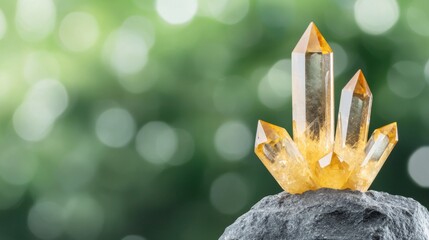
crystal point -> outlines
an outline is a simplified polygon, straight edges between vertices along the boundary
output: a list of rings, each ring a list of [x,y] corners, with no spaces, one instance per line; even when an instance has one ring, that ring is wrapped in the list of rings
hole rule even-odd
[[[315,168],[317,160],[332,151],[334,138],[334,120],[333,115],[334,111],[333,96],[333,54],[331,49],[326,41],[323,37],[314,23],[311,23],[306,30],[292,53],[292,91],[293,113],[293,137],[299,149],[304,155],[305,159],[309,162],[311,170]]]
[[[367,141],[372,102],[372,95],[365,78],[361,70],[359,70],[352,78],[343,89],[341,95],[338,117],[337,127],[335,141],[335,152],[341,156],[350,166],[353,169],[357,163],[363,156],[364,149]]]
[[[365,77],[362,71],[363,70],[358,70],[354,76],[352,78],[346,85],[343,89],[343,91],[348,91],[352,92],[357,95],[361,95],[366,97],[368,96],[372,97],[372,94],[370,90]]]
[[[349,165],[334,152],[332,152],[319,159],[314,172],[315,177],[315,181],[318,187],[331,188],[338,189],[342,189],[346,182],[350,174]]]
[[[312,22],[311,22],[304,33],[294,49],[293,52],[300,53],[332,53],[332,50],[327,42],[320,32],[316,25]]]
[[[290,193],[301,193],[310,189],[316,189],[310,175],[307,164],[299,150],[285,129],[260,120],[258,123],[256,140],[255,143],[255,153],[260,159],[279,184],[284,190]]]
[[[354,189],[362,191],[366,191],[372,183],[389,155],[398,141],[397,124],[396,122],[390,124],[380,128],[376,129],[369,140],[365,149],[365,155],[354,170],[349,179],[347,183],[347,188]]]

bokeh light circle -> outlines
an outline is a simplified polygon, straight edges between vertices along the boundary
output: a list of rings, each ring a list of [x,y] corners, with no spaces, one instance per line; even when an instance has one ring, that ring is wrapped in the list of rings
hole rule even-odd
[[[84,12],[72,12],[65,16],[60,25],[59,31],[59,35],[61,42],[65,48],[71,51],[79,52],[87,50],[93,46],[96,42],[99,34],[99,30],[97,21],[94,16],[88,13]]]
[[[389,30],[395,25],[399,18],[399,8],[398,3],[394,0],[379,0],[375,1],[371,0],[356,0],[354,8],[354,13],[355,19],[357,23],[361,30],[369,34],[377,35],[382,34]]]
[[[30,209],[28,217],[28,225],[30,230],[36,237],[47,240],[54,239],[60,236],[63,232],[64,223],[60,206],[54,202],[42,201],[43,202],[38,202]]]
[[[252,140],[253,136],[249,129],[243,122],[239,121],[229,121],[224,123],[217,129],[214,139],[215,147],[220,156],[227,160],[233,161],[242,160],[250,151],[252,144]]]
[[[56,80],[51,79],[47,79],[38,82],[33,86],[27,95],[26,100],[28,102],[37,103],[41,105],[46,106],[50,113],[53,117],[57,117],[64,112],[68,105],[68,95],[65,86],[60,82]]]
[[[135,74],[141,71],[147,62],[148,54],[149,49],[143,35],[138,32],[127,29],[119,29],[111,34],[108,39],[106,43],[105,50],[105,57],[111,68],[115,71],[117,75],[122,77]]]
[[[258,96],[260,101],[266,106],[273,109],[279,108],[283,106],[287,103],[290,98],[291,94],[291,63],[289,59],[284,59],[275,63],[270,69],[267,74],[262,79],[259,84],[258,89]]]
[[[169,162],[174,156],[177,150],[178,144],[178,137],[176,131],[171,127],[167,124],[163,122],[150,122],[143,126],[138,133],[136,137],[136,148],[139,154],[146,160],[154,164],[163,164]]]
[[[47,79],[37,82],[28,92],[24,101],[16,110],[13,116],[13,126],[18,135],[25,140],[30,141],[39,141],[46,137],[57,117],[58,117],[64,112],[68,105],[68,95],[64,86],[59,81]]]
[[[156,9],[159,15],[167,22],[171,24],[183,24],[191,20],[195,15],[197,11],[198,7],[198,0],[156,0]]]
[[[5,16],[1,8],[0,11],[0,39],[2,39],[5,35],[7,31],[7,24]]]
[[[419,186],[429,188],[429,176],[428,172],[429,168],[429,158],[428,160],[429,152],[429,146],[425,146],[417,149],[411,156],[408,162],[408,171],[411,177]]]
[[[239,175],[235,173],[227,173],[218,177],[212,184],[210,190],[210,201],[215,208],[220,212],[226,214],[234,214],[240,211],[247,204],[249,196],[249,191],[248,186],[243,178]]]
[[[389,70],[387,77],[387,81],[389,89],[394,93],[400,97],[408,99],[414,98],[418,96],[423,90],[425,86],[424,76],[424,72],[423,67],[419,64],[414,62],[408,61],[403,61],[395,63]]]
[[[241,21],[247,14],[249,10],[249,0],[219,0],[213,1],[209,0],[205,2],[207,3],[208,10],[213,17],[218,21],[227,24],[235,24]]]
[[[111,108],[101,113],[96,122],[96,134],[99,140],[104,144],[110,147],[118,148],[127,145],[133,137],[135,133],[136,129],[136,125],[134,119],[130,113],[126,110],[121,108]]]
[[[427,13],[427,10],[429,6],[428,1],[410,1],[410,5],[406,11],[406,19],[409,26],[411,30],[412,30],[416,33],[423,36],[429,36],[429,30],[427,26],[428,26],[429,22],[429,17]]]
[[[18,135],[23,139],[29,141],[39,141],[45,138],[49,133],[54,122],[54,118],[50,114],[48,109],[44,106],[36,106],[31,103],[27,103],[20,106],[15,112],[13,116],[13,122],[14,128]]]
[[[16,11],[16,24],[18,31],[22,37],[26,40],[35,41],[41,40],[48,36],[54,28],[56,19],[56,8],[53,0],[17,0]]]

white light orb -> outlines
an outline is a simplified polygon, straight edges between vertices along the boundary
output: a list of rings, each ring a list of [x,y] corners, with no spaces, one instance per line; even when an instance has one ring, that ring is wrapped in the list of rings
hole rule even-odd
[[[369,34],[376,35],[382,34],[386,32],[394,26],[397,22],[399,18],[399,8],[398,3],[394,0],[379,0],[375,1],[371,0],[358,0],[355,2],[354,11],[355,19],[357,23],[361,30]]]
[[[197,11],[198,7],[198,0],[156,0],[156,9],[159,15],[167,22],[171,24],[183,24],[190,21],[195,15]]]

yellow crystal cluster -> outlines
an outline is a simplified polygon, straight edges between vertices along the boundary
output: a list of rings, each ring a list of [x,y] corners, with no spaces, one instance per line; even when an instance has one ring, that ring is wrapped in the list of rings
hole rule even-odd
[[[392,123],[383,127],[376,129],[368,141],[368,133],[372,101],[372,95],[361,69],[357,72],[342,90],[336,130],[334,135],[334,95],[333,72],[333,52],[328,44],[314,23],[310,23],[307,29],[292,52],[292,92],[293,114],[293,140],[285,129],[260,120],[258,124],[255,145],[255,152],[260,159],[284,190],[290,193],[299,193],[320,188],[349,189],[367,191],[398,140],[397,127],[396,123]]]

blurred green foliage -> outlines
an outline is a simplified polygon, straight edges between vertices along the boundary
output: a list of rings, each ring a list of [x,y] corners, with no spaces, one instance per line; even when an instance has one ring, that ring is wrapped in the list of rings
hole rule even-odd
[[[412,197],[429,207],[429,161],[426,155],[429,143],[429,59],[428,2],[423,0],[401,1],[391,0],[323,1],[261,0],[147,0],[119,1],[85,0],[1,0],[0,5],[0,224],[0,239],[11,240],[42,239],[110,240],[175,239],[216,239],[227,225],[265,195],[282,191],[252,151],[257,119],[263,119],[291,130],[290,53],[310,21],[314,21],[334,49],[336,106],[341,89],[359,68],[363,70],[374,95],[371,130],[394,121],[398,121],[400,140],[371,189]]]

